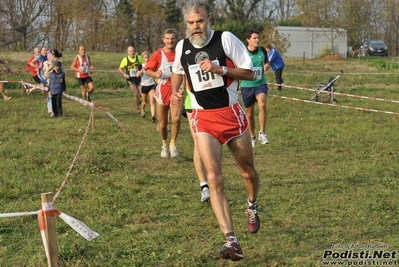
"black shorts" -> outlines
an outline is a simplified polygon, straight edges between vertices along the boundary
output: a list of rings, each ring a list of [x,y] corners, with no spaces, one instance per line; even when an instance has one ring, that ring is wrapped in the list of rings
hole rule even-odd
[[[89,76],[90,77],[82,78],[77,78],[78,83],[80,86],[91,83],[92,82],[93,82],[92,78]]]
[[[141,93],[144,94],[148,94],[151,90],[155,90],[155,84],[148,86],[142,86],[141,89]]]
[[[41,84],[41,81],[39,77],[37,76],[32,76],[33,80],[39,84]]]
[[[131,85],[131,84],[133,85],[140,86],[141,81],[141,77],[131,77],[125,81],[128,83],[126,84]]]

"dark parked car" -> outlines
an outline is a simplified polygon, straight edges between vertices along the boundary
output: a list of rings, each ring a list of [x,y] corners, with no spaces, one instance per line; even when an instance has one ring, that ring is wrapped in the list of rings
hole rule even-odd
[[[365,45],[365,54],[368,55],[372,56],[375,55],[384,56],[388,56],[388,48],[384,41],[380,40],[369,40],[371,41],[367,41]]]

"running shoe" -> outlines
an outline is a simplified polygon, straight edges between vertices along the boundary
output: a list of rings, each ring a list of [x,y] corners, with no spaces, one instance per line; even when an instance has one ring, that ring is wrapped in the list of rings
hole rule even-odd
[[[236,238],[237,237],[231,236],[227,238],[226,237],[226,242],[223,246],[220,251],[220,257],[227,260],[229,259],[233,261],[238,261],[244,258],[241,247],[238,242]]]
[[[256,136],[252,138],[251,139],[252,148],[255,148],[256,146]]]
[[[251,206],[249,203],[249,201],[247,201],[247,203],[246,212],[248,216],[247,221],[247,228],[249,232],[255,234],[259,231],[260,225],[260,220],[258,214],[258,204],[257,199]]]
[[[145,111],[143,110],[141,110],[141,114],[140,112],[142,118],[146,117],[145,116]]]
[[[208,187],[204,187],[201,192],[201,202],[208,202],[210,199],[210,192]]]
[[[86,93],[86,99],[88,102],[92,102],[90,97],[89,93]]]
[[[261,144],[268,144],[269,142],[269,141],[265,133],[263,132],[259,132],[259,135],[258,140],[262,141],[261,142]]]
[[[177,150],[176,145],[174,145],[174,144],[170,146],[170,156],[174,158],[178,157],[179,155]]]
[[[6,101],[7,101],[11,99],[11,97],[5,96],[3,97],[5,102]]]
[[[169,146],[162,146],[161,155],[161,157],[166,158],[170,156],[169,154],[168,147]]]
[[[156,119],[155,116],[152,116],[151,118],[151,122],[154,123],[155,123]]]

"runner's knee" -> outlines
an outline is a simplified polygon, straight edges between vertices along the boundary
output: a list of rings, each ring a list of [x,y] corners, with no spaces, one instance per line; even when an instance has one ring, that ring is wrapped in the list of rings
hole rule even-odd
[[[247,168],[243,169],[241,169],[241,174],[242,178],[247,180],[251,180],[258,176],[258,174],[256,170],[253,165],[252,167],[248,166]]]

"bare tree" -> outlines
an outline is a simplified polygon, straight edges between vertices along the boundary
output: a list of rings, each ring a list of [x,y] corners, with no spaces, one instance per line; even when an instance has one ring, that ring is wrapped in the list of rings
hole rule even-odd
[[[226,4],[226,12],[228,12],[228,17],[226,13],[227,18],[234,21],[246,22],[252,19],[257,19],[256,15],[257,13],[257,5],[262,1],[260,0],[225,0]]]
[[[397,13],[398,15],[399,9],[399,0],[387,0],[385,3],[385,11],[386,27],[384,30],[384,35],[383,40],[387,43],[388,47],[388,55],[395,56],[397,56],[399,51],[399,19]]]
[[[301,14],[302,22],[304,26],[313,28],[314,27],[323,28],[323,31],[313,31],[312,30],[313,34],[325,36],[330,42],[330,55],[334,54],[334,41],[343,36],[341,35],[345,33],[342,30],[343,22],[342,24],[343,19],[342,12],[345,0],[337,0],[333,1],[327,0],[314,1],[310,0],[297,0],[297,12]]]
[[[70,47],[71,43],[69,43],[69,32],[71,31],[73,23],[73,11],[70,7],[71,2],[63,0],[50,0],[47,9],[49,9],[49,24],[43,29],[48,35],[49,41],[48,45],[52,48],[56,48],[62,51],[69,47]]]
[[[277,48],[280,53],[283,54],[287,52],[291,45],[287,37],[282,34],[279,33],[274,27],[270,26],[266,26],[263,30],[260,36],[260,43],[263,47],[269,44]]]
[[[368,0],[353,0],[351,1],[346,1],[343,6],[342,11],[342,27],[347,30],[348,38],[348,45],[357,47],[356,46],[363,43],[364,40],[369,34],[370,29],[369,24],[369,19],[371,16],[371,6]]]
[[[34,0],[2,0],[0,7],[0,21],[2,25],[1,30],[3,36],[0,41],[0,45],[4,46],[8,46],[12,49],[26,51],[40,44],[44,44],[46,40],[42,28],[48,25],[48,21],[44,15],[46,11],[45,8],[48,4],[47,0],[36,1]]]
[[[296,2],[295,0],[278,0],[273,3],[275,7],[278,14],[278,20],[282,20],[285,21],[289,20],[295,8]]]
[[[171,26],[167,23],[166,18],[167,18],[163,8],[163,1],[158,0],[146,1],[136,0],[132,0],[133,6],[136,11],[133,23],[134,25],[134,33],[136,44],[138,50],[142,51],[146,50],[151,52],[157,49],[162,43],[162,32]]]
[[[162,31],[169,27],[173,27],[183,34],[184,25],[180,9],[187,0],[22,0],[2,0],[0,7],[0,46],[15,50],[30,50],[34,47],[44,45],[62,50],[75,49],[82,43],[91,50],[112,51],[124,51],[127,45],[134,45],[138,51],[148,50],[153,52],[162,42]],[[287,25],[299,25],[325,28],[325,35],[330,38],[332,48],[335,39],[339,34],[335,29],[344,28],[347,32],[348,44],[354,46],[360,45],[365,39],[374,38],[384,39],[388,43],[391,55],[398,53],[399,33],[399,19],[397,15],[399,10],[399,0],[316,0],[207,0],[208,4],[213,5],[216,28],[226,27],[229,23],[238,29],[247,27],[255,23],[266,25],[272,25],[283,22]]]

